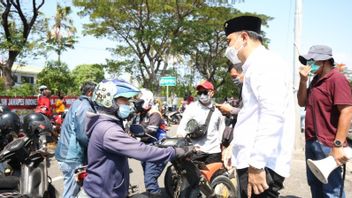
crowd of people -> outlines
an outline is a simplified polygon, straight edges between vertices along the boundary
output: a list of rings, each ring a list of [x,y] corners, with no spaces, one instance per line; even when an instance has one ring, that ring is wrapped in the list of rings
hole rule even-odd
[[[225,55],[231,63],[228,70],[233,82],[241,91],[240,98],[219,104],[214,102],[213,98],[216,94],[216,87],[207,80],[200,81],[195,88],[197,99],[186,97],[182,104],[183,116],[177,130],[177,137],[190,136],[194,147],[176,148],[157,148],[153,143],[165,137],[166,129],[162,114],[156,105],[154,95],[150,90],[138,88],[122,80],[104,80],[99,83],[86,82],[81,87],[81,95],[71,106],[66,114],[57,145],[55,155],[64,177],[64,197],[128,197],[129,173],[128,157],[140,160],[143,168],[145,188],[149,197],[161,197],[161,191],[157,181],[167,162],[186,156],[191,152],[197,151],[196,158],[207,164],[215,162],[223,162],[227,169],[236,169],[240,197],[279,197],[279,192],[283,187],[285,178],[289,177],[291,158],[295,137],[294,103],[293,86],[285,62],[277,55],[264,47],[261,32],[261,19],[253,16],[242,16],[225,21],[224,28],[228,44]],[[352,98],[351,89],[346,77],[334,67],[334,61],[331,48],[324,45],[313,45],[306,54],[298,57],[301,64],[299,89],[297,94],[298,104],[306,109],[305,134],[306,139],[305,150],[306,159],[319,160],[331,154],[340,166],[348,161],[342,150],[347,146],[346,138],[352,118]],[[342,167],[333,170],[327,184],[321,183],[308,168],[306,170],[312,198],[331,197],[345,197],[343,186]],[[51,117],[50,92],[47,87],[42,86],[38,98],[38,109],[46,107],[45,114]],[[138,140],[127,133],[126,122],[142,126],[147,136]],[[87,165],[87,175],[81,188],[75,183],[74,170],[81,165]],[[62,113],[62,96],[56,103],[56,113]],[[196,123],[200,130],[190,132],[189,123]],[[314,77],[309,82],[309,75]],[[175,109],[176,102],[171,103]]]

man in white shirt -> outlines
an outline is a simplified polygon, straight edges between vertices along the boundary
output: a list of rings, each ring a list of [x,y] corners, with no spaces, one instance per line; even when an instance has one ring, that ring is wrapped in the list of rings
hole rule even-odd
[[[177,136],[182,137],[187,136],[187,124],[191,119],[195,119],[199,125],[204,125],[210,112],[213,111],[210,118],[206,132],[203,136],[191,139],[193,144],[200,152],[197,153],[197,156],[194,156],[197,160],[202,161],[206,164],[209,164],[215,162],[221,162],[221,151],[220,147],[222,135],[225,126],[224,123],[224,118],[218,109],[215,108],[211,100],[214,95],[215,90],[213,84],[206,80],[202,80],[196,88],[197,89],[198,101],[192,103],[186,108],[184,112],[177,131]]]
[[[291,155],[293,149],[294,139],[294,108],[292,88],[289,74],[286,70],[288,67],[280,58],[265,48],[262,44],[262,38],[260,34],[261,21],[258,17],[248,16],[241,16],[227,21],[224,25],[228,43],[225,55],[233,64],[243,63],[243,67],[244,78],[242,92],[242,96],[243,106],[239,113],[234,131],[234,135],[231,148],[232,146],[232,160],[229,155],[225,156],[225,163],[228,167],[232,163],[236,168],[239,179],[241,197],[279,197],[279,190],[283,188],[283,181],[289,174]]]

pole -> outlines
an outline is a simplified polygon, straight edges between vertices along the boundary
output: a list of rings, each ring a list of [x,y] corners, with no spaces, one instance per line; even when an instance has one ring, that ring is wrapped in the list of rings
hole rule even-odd
[[[300,64],[298,60],[299,52],[299,51],[301,47],[301,37],[302,17],[302,0],[296,0],[295,3],[295,20],[294,29],[294,38],[293,63],[293,85],[296,91],[298,88],[298,68]]]
[[[168,96],[169,88],[168,90],[169,86],[167,84],[166,89],[166,99],[167,105],[169,108],[169,103]]]
[[[294,29],[294,39],[293,62],[292,73],[293,77],[292,82],[293,80],[294,95],[297,95],[299,76],[299,72],[298,68],[299,68],[301,64],[298,60],[298,58],[300,51],[299,51],[301,47],[301,38],[302,16],[302,0],[296,0],[295,3],[295,15],[294,22],[295,20]],[[301,109],[298,105],[297,97],[294,97],[295,101],[295,135],[295,149],[298,150],[303,150],[304,148],[304,134],[301,133],[301,124],[300,120],[301,114]]]

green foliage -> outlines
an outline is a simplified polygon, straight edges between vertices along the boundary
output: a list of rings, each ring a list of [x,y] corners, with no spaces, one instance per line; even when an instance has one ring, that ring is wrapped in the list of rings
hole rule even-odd
[[[224,54],[227,44],[223,28],[224,22],[234,17],[242,15],[253,15],[261,18],[265,27],[272,18],[266,15],[251,13],[243,13],[236,9],[225,1],[206,1],[200,0],[178,1],[174,0],[168,1],[156,1],[144,0],[130,1],[126,0],[112,1],[107,0],[95,1],[81,1],[77,0],[73,3],[82,9],[80,15],[89,16],[91,21],[84,26],[86,34],[108,38],[117,43],[117,47],[110,49],[116,59],[108,60],[107,69],[108,73],[119,73],[126,72],[132,74],[132,78],[136,79],[142,87],[146,87],[157,93],[166,94],[166,88],[160,88],[158,84],[160,77],[170,75],[177,77],[177,87],[169,87],[170,92],[181,96],[194,91],[194,84],[201,79],[207,79],[214,83],[219,97],[228,96],[238,96],[239,90],[235,88],[228,76],[227,69],[229,63]],[[265,38],[265,32],[261,32],[264,37],[264,45],[269,44],[269,39]],[[171,69],[175,67],[181,70]],[[180,72],[180,70],[192,72]]]
[[[37,75],[38,79],[37,84],[42,85],[46,85],[52,91],[52,95],[58,92],[68,93],[69,89],[72,87],[73,83],[73,78],[72,78],[69,70],[67,64],[63,63],[60,63],[56,61],[51,61],[46,63],[46,65],[42,71]]]
[[[5,89],[0,89],[0,95],[5,96],[32,96],[37,94],[36,87],[29,83],[25,83],[20,85],[12,87],[11,89],[3,90]]]
[[[72,12],[71,7],[67,6],[63,7],[58,4],[56,10],[56,14],[54,18],[54,25],[52,26],[52,30],[47,32],[47,50],[51,50],[56,52],[58,56],[58,62],[60,62],[60,58],[62,53],[63,52],[70,48],[70,49],[74,49],[74,44],[77,42],[75,34],[76,32],[76,28],[74,27],[72,19],[68,17]]]
[[[108,0],[92,1],[77,1],[73,3],[83,9],[80,15],[89,16],[91,21],[85,25],[85,33],[93,35],[97,37],[105,37],[117,42],[116,48],[110,50],[118,58],[109,62],[108,71],[116,73],[123,71],[133,73],[133,78],[140,82],[142,86],[154,90],[158,90],[158,76],[162,76],[164,71],[168,69],[170,59],[178,54],[175,50],[172,50],[177,38],[181,36],[183,31],[183,24],[187,19],[192,17],[192,13],[195,8],[204,4],[202,0],[179,1],[175,0],[167,1],[146,1],[142,0],[132,1],[127,0],[113,1]]]
[[[102,80],[104,79],[104,70],[102,65],[96,64],[84,64],[82,65],[78,65],[72,72],[72,74],[74,85],[75,86],[70,89],[70,93],[71,93],[75,95],[79,95],[80,93],[80,86],[86,81],[92,81],[98,83]]]

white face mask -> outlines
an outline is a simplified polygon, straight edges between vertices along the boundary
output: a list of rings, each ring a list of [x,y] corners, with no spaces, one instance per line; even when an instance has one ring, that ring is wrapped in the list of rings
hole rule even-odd
[[[231,46],[228,46],[225,52],[225,56],[233,63],[231,64],[236,64],[241,63],[241,61],[238,57],[238,53],[243,47],[243,43],[239,49],[237,49],[233,46],[235,45]],[[235,43],[236,44],[239,40],[240,39],[239,37]]]
[[[199,100],[202,104],[207,105],[209,105],[211,101],[211,97],[207,94],[203,94],[199,96]]]

